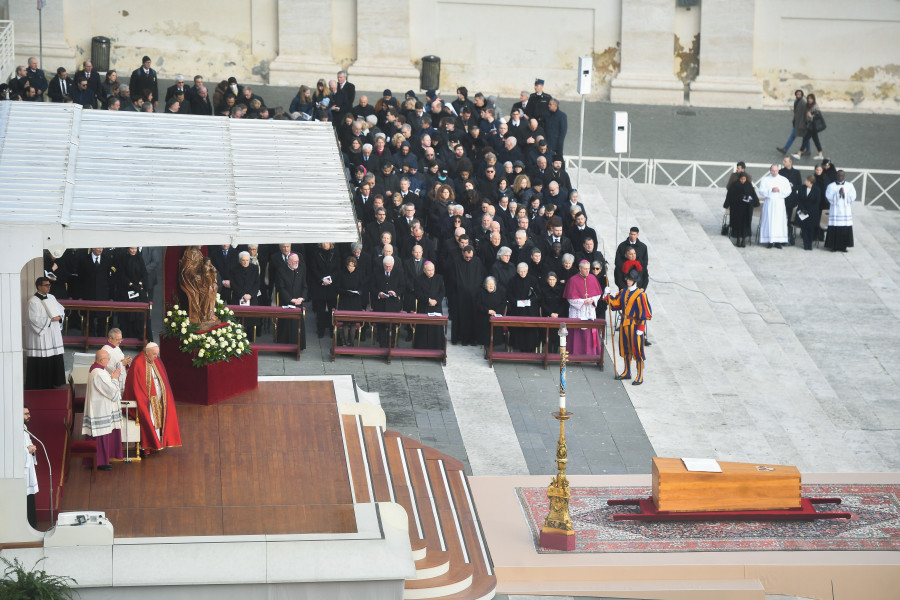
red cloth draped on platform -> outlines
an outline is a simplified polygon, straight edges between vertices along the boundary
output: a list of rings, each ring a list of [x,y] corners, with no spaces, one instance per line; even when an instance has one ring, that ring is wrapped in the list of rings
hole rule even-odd
[[[152,361],[148,360],[144,352],[135,357],[127,376],[125,390],[125,400],[136,400],[140,422],[141,438],[141,447],[147,450],[158,451],[167,447],[176,447],[182,445],[175,406],[174,397],[164,366],[158,357]],[[158,390],[152,372],[156,373],[156,377],[163,384],[162,389]]]

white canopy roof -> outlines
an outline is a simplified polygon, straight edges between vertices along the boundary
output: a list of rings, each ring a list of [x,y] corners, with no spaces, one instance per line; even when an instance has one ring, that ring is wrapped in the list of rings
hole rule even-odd
[[[85,110],[76,105],[0,101],[0,224],[40,228],[47,247],[142,246],[231,243],[342,242],[359,240],[355,216],[334,130],[330,123],[313,122],[245,120],[197,116]]]

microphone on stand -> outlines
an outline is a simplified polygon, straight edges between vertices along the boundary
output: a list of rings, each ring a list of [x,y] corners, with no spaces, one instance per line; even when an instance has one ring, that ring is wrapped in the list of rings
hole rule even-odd
[[[54,510],[53,501],[53,487],[52,468],[46,448],[42,441],[36,436],[29,431],[27,425],[24,425],[24,431],[29,435],[31,439],[38,442],[44,451],[46,462],[47,460],[50,480],[49,492],[50,504],[50,522],[52,528]],[[35,456],[33,452],[31,456]]]

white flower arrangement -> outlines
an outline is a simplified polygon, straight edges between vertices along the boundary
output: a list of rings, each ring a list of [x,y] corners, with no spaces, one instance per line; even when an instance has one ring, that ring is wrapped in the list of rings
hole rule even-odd
[[[218,328],[202,334],[198,333],[199,325],[189,323],[188,312],[180,308],[178,304],[173,305],[166,313],[163,330],[163,336],[176,339],[180,342],[179,347],[182,352],[193,354],[193,366],[198,367],[230,360],[234,357],[238,357],[252,353],[251,346],[241,324],[233,320],[234,314],[217,295],[215,314],[223,324]]]

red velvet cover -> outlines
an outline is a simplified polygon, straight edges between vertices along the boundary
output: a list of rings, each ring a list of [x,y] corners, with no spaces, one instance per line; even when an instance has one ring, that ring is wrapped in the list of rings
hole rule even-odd
[[[258,355],[255,349],[252,354],[199,368],[193,367],[191,354],[180,352],[178,340],[160,336],[160,356],[166,369],[176,402],[206,405],[211,405],[258,387]]]
[[[25,405],[29,407],[31,415],[29,426],[30,432],[44,443],[51,462],[53,479],[54,499],[54,514],[58,513],[60,496],[58,490],[63,472],[67,423],[70,417],[69,390],[65,388],[49,390],[25,390],[24,395]],[[35,497],[38,521],[49,521],[50,495],[50,483],[47,460],[39,443],[35,441],[37,448],[37,459],[36,472],[39,490]],[[22,432],[17,443],[22,443]]]

